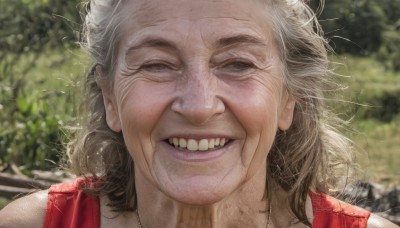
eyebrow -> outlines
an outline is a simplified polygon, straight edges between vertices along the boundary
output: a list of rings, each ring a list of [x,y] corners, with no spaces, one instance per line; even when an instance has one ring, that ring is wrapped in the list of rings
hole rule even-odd
[[[254,45],[267,46],[263,40],[259,38],[250,35],[244,34],[238,34],[240,35],[236,35],[229,37],[225,37],[220,39],[215,43],[214,47],[217,49],[229,46],[241,44],[247,44]],[[174,43],[167,40],[163,38],[155,38],[151,37],[146,39],[131,47],[126,51],[126,55],[128,55],[131,51],[146,47],[150,47],[161,48],[165,49],[178,50],[178,48]]]
[[[250,35],[244,34],[240,34],[234,36],[222,38],[218,40],[216,44],[216,48],[221,48],[234,45],[243,44],[258,45],[263,46],[267,46],[265,42],[261,39]]]

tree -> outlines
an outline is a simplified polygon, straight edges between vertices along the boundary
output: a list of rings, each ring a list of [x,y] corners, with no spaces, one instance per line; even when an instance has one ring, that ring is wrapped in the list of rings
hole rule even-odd
[[[386,20],[385,14],[380,2],[378,3],[372,0],[334,0],[326,2],[324,10],[319,18],[328,38],[331,40],[331,44],[335,47],[335,51],[339,53],[365,54],[377,51],[381,45],[382,41],[382,33],[383,33]],[[312,8],[321,3],[321,0],[316,0],[311,4]]]

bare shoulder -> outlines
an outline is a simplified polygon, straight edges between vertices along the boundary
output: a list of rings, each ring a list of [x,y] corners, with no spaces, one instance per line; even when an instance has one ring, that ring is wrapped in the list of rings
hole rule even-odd
[[[0,211],[0,228],[6,228],[21,227],[19,228],[28,227],[43,227],[44,219],[46,211],[47,201],[48,195],[47,197],[48,191],[46,190],[42,191],[36,192],[18,199],[12,202]]]
[[[368,228],[398,228],[400,227],[396,225],[388,220],[381,217],[377,215],[373,214],[372,213],[370,217],[368,220]]]

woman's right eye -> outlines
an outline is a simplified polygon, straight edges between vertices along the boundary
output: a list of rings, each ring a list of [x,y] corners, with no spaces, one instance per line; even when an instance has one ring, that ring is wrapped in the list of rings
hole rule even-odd
[[[148,72],[155,73],[161,73],[166,71],[173,70],[172,66],[169,65],[164,63],[145,63],[147,64],[143,64],[140,68]]]
[[[180,69],[179,64],[175,63],[168,62],[160,60],[152,60],[150,61],[146,61],[142,63],[139,66],[139,68],[137,68],[136,73],[138,73],[147,78],[150,79],[157,81],[169,81],[175,79],[180,73]]]

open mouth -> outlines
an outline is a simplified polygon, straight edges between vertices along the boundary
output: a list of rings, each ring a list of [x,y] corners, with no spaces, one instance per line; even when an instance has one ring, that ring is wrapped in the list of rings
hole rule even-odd
[[[220,148],[224,146],[230,142],[230,140],[226,138],[220,138],[200,139],[201,140],[174,137],[172,138],[167,139],[167,142],[172,146],[186,150],[191,151],[205,151]]]

